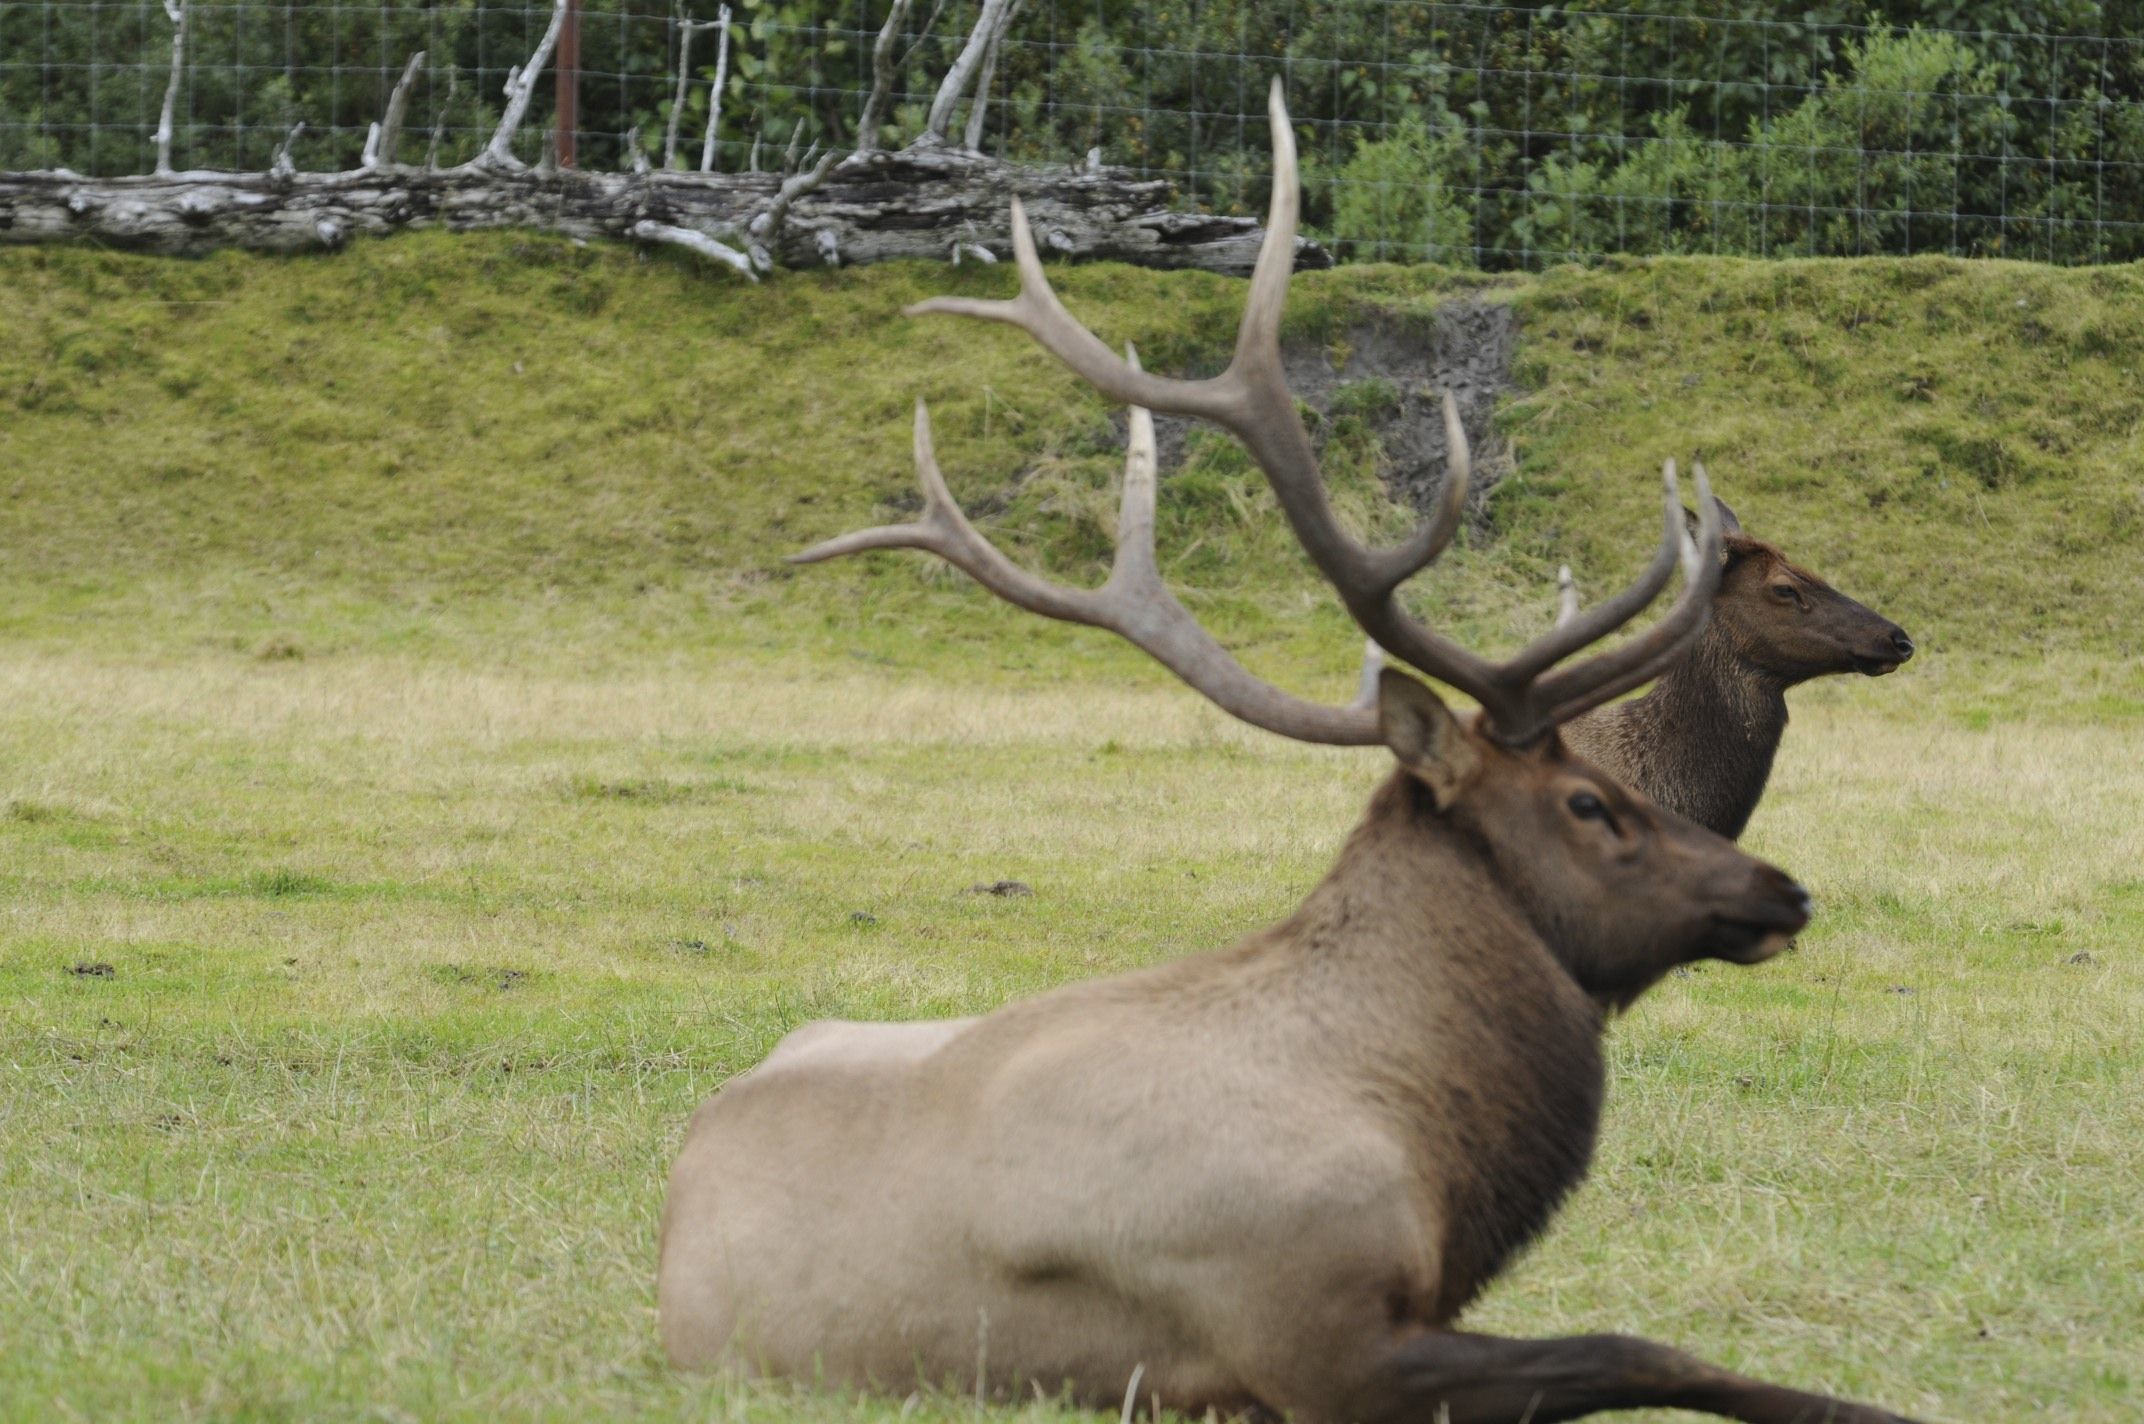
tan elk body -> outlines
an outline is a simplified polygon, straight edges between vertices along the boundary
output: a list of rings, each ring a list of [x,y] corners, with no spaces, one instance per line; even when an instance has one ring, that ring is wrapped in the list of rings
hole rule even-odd
[[[1555,726],[1654,676],[1701,627],[1720,566],[1717,515],[1686,533],[1670,469],[1661,550],[1640,581],[1498,664],[1458,647],[1402,610],[1396,588],[1436,558],[1456,527],[1467,481],[1456,417],[1447,498],[1420,532],[1395,550],[1366,549],[1334,520],[1278,360],[1278,323],[1292,259],[1297,196],[1292,135],[1274,89],[1274,208],[1230,371],[1208,383],[1161,381],[1114,357],[1057,305],[1016,209],[1021,295],[1012,302],[923,304],[1017,323],[1106,394],[1134,406],[1117,564],[1101,590],[1063,590],[1016,569],[962,518],[938,475],[920,407],[916,451],[927,503],[917,522],[830,540],[805,560],[888,547],[931,550],[1023,608],[1116,630],[1245,721],[1307,740],[1388,747],[1396,763],[1330,872],[1291,917],[1227,949],[1062,989],[972,1019],[908,1025],[810,1024],[698,1110],[673,1170],[663,1223],[657,1298],[664,1346],[677,1363],[904,1392],[922,1384],[1113,1405],[1130,1391],[1168,1407],[1286,1414],[1302,1420],[1541,1424],[1608,1408],[1679,1405],[1765,1424],[1875,1424],[1898,1415],[1735,1375],[1658,1344],[1616,1335],[1513,1341],[1455,1330],[1455,1318],[1586,1172],[1605,1088],[1599,1043],[1607,1018],[1677,964],[1701,957],[1761,961],[1807,921],[1808,897],[1784,874],[1617,784],[1563,749]],[[1300,540],[1364,630],[1398,658],[1473,695],[1484,711],[1456,717],[1421,683],[1388,669],[1367,704],[1321,707],[1259,683],[1199,628],[1153,572],[1150,408],[1200,414],[1231,430],[1257,456]],[[1648,605],[1681,564],[1686,586],[1659,622],[1613,650],[1571,659]]]

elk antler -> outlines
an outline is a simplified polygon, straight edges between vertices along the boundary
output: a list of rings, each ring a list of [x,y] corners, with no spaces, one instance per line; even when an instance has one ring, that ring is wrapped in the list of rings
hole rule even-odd
[[[1006,601],[1043,616],[1108,629],[1138,646],[1224,710],[1249,723],[1297,740],[1338,745],[1373,745],[1380,741],[1375,702],[1333,708],[1295,697],[1253,676],[1204,630],[1161,581],[1155,558],[1156,445],[1152,417],[1144,407],[1132,406],[1115,557],[1109,577],[1098,590],[1071,589],[1045,581],[1013,564],[967,520],[950,494],[934,456],[927,408],[918,400],[913,451],[925,504],[920,520],[869,529],[838,537],[791,556],[789,563],[811,563],[872,549],[909,548],[936,554]],[[1128,351],[1127,369],[1138,372],[1136,354]]]
[[[1672,463],[1664,470],[1668,523],[1654,560],[1632,586],[1589,611],[1576,612],[1503,664],[1490,662],[1421,623],[1403,610],[1395,594],[1402,583],[1436,559],[1457,529],[1469,485],[1466,441],[1449,392],[1443,401],[1451,466],[1440,505],[1409,539],[1382,550],[1365,546],[1341,527],[1326,496],[1314,450],[1285,380],[1278,334],[1293,264],[1299,201],[1295,140],[1277,79],[1268,100],[1275,168],[1269,220],[1231,362],[1219,376],[1196,381],[1161,378],[1117,358],[1066,310],[1049,285],[1019,200],[1012,204],[1012,236],[1021,289],[1010,301],[936,297],[910,307],[908,312],[966,315],[1018,326],[1106,396],[1131,405],[1207,419],[1236,435],[1262,469],[1300,543],[1364,631],[1389,654],[1472,695],[1483,705],[1486,727],[1507,744],[1529,744],[1560,723],[1657,674],[1702,628],[1718,578],[1720,522],[1701,466],[1696,470],[1701,516],[1695,547],[1684,527]],[[1659,622],[1628,644],[1569,667],[1554,666],[1633,619],[1665,586],[1680,561],[1685,570],[1684,588]]]

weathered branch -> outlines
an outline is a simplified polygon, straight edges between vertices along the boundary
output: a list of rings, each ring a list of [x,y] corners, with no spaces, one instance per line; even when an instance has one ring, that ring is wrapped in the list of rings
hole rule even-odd
[[[172,155],[176,101],[182,82],[185,48],[190,10],[189,0],[163,0],[163,8],[173,27],[172,53],[169,76],[154,140],[156,149],[156,174],[167,176],[173,174]]]
[[[716,69],[709,91],[709,114],[701,153],[700,172],[713,173],[718,156],[717,137],[729,55],[731,12],[727,4],[719,8],[715,24],[718,31],[718,53]]]
[[[726,6],[723,21],[698,22],[687,19],[680,20],[680,46],[675,91],[666,129],[662,165],[665,170],[675,169],[681,119],[688,95],[689,65],[693,36],[698,32],[726,24]]]
[[[873,47],[873,83],[859,119],[856,152],[872,153],[880,148],[879,130],[883,123],[896,75],[893,52],[900,28],[912,5],[912,0],[894,0]]]
[[[425,169],[438,169],[439,157],[445,134],[447,116],[452,110],[458,91],[457,71],[451,65],[447,69],[447,94],[435,112],[434,125],[430,133],[425,162]]]
[[[421,49],[411,56],[391,94],[380,126],[370,167],[394,167],[401,130],[406,116],[410,89],[427,56]]]
[[[918,141],[928,146],[947,143],[954,110],[974,77],[983,55],[998,27],[1000,18],[1012,0],[983,0],[982,9],[967,41],[944,77],[927,116],[925,133]]]
[[[292,157],[293,146],[307,126],[301,121],[293,125],[275,151],[269,169],[270,177],[280,179],[295,176],[296,170]]]
[[[985,49],[970,106],[964,137],[964,147],[970,151],[979,151],[982,143],[990,90],[998,55],[1004,39],[1021,7],[1022,0],[1009,0],[1002,11]]]
[[[748,222],[747,231],[751,239],[750,255],[755,265],[767,271],[774,263],[768,247],[778,240],[791,209],[799,199],[817,190],[823,183],[842,155],[830,151],[811,169],[785,179],[771,201]],[[838,237],[831,239],[833,245],[830,253],[828,231],[821,231],[815,239],[822,257],[837,266],[839,259]]]
[[[748,255],[724,244],[709,235],[692,230],[643,219],[629,230],[630,236],[640,241],[675,245],[727,266],[751,282],[757,283],[758,277],[751,259]]]
[[[476,160],[476,164],[512,168],[521,166],[511,152],[512,141],[527,113],[537,80],[548,63],[560,36],[568,9],[568,0],[554,0],[551,19],[543,36],[527,64],[511,70],[505,88],[507,104],[492,138]]]
[[[643,220],[745,244],[750,224],[765,219],[759,242],[776,265],[816,266],[832,252],[849,265],[903,258],[944,262],[957,243],[966,259],[1009,254],[1008,207],[1019,196],[1048,252],[1068,258],[1243,273],[1251,269],[1261,232],[1256,220],[1170,212],[1168,184],[1113,170],[1091,173],[1010,165],[944,148],[850,156],[785,179],[773,174],[539,172],[474,165],[323,173],[291,172],[286,149],[273,173],[87,178],[64,172],[0,174],[0,242],[88,241],[136,250],[191,255],[228,247],[268,251],[301,251],[405,229],[544,229],[584,238],[628,238]],[[1303,243],[1299,264],[1328,266],[1324,250]]]

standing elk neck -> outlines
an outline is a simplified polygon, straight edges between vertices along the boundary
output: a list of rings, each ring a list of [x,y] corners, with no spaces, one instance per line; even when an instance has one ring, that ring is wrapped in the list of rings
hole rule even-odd
[[[1851,673],[1882,677],[1914,656],[1914,643],[1897,624],[1841,593],[1815,574],[1791,562],[1777,546],[1744,535],[1732,510],[1715,499],[1724,528],[1722,576],[1706,627],[1643,697],[1597,709],[1564,725],[1564,737],[1574,749],[1655,801],[1725,836],[1740,837],[1761,799],[1788,723],[1787,690],[1813,678]]]
[[[1567,742],[1587,758],[1662,805],[1725,836],[1739,839],[1761,798],[1789,720],[1785,680],[1750,663],[1713,622],[1684,658],[1668,669],[1645,695],[1597,710],[1562,729]]]

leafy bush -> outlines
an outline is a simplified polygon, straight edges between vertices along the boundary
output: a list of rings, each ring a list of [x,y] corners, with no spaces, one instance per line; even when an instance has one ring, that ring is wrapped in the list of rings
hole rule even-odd
[[[1471,195],[1467,190],[1472,162],[1464,132],[1448,118],[1434,128],[1411,114],[1388,137],[1361,142],[1340,172],[1334,187],[1332,228],[1355,256],[1374,260],[1435,261],[1458,265],[1472,263],[1474,242]]]

